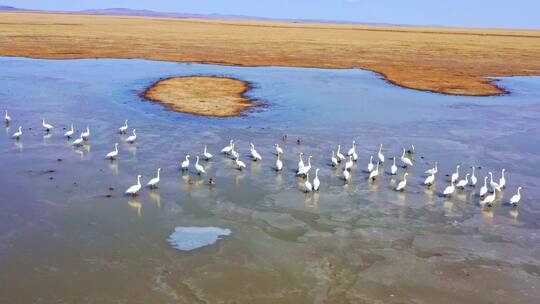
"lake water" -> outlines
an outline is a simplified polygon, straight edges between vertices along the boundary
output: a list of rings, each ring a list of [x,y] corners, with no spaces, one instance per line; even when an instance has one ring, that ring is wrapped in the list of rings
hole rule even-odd
[[[461,97],[421,92],[390,85],[374,73],[358,70],[333,70],[266,67],[249,68],[134,60],[39,60],[19,58],[0,58],[0,109],[9,109],[13,122],[0,136],[0,296],[5,303],[364,303],[534,303],[540,296],[540,77],[516,77],[500,79],[499,84],[513,92],[509,96]],[[238,118],[219,119],[176,113],[142,99],[139,94],[159,78],[185,75],[213,75],[240,78],[254,85],[248,95],[266,105]],[[507,168],[507,187],[491,210],[482,210],[474,190],[466,189],[447,199],[440,196],[458,162],[463,164],[462,176],[472,165],[482,167],[476,172],[480,182],[489,170],[499,179],[501,168]],[[416,151],[406,190],[401,194],[393,190],[404,170],[395,177],[384,175],[370,183],[364,171],[370,155],[376,155],[379,142],[384,144],[385,157],[400,156],[401,147],[415,145]],[[178,251],[167,240],[176,227],[221,227],[232,232],[214,244],[190,251]],[[359,162],[353,167],[351,183],[344,185],[340,171],[328,166],[332,149],[340,142],[347,151],[353,139],[358,142]],[[321,193],[303,194],[302,181],[294,176],[300,152],[313,155],[313,167],[320,167]],[[179,164],[186,154],[201,154],[205,143],[216,158],[205,164],[208,176],[180,173]],[[158,190],[143,189],[137,198],[128,198],[122,194],[142,174],[144,183],[155,176],[158,166],[163,170]],[[88,145],[75,150],[62,135],[73,121],[77,134],[88,124],[92,132]],[[235,170],[233,161],[217,153],[233,137],[248,167],[242,172]],[[126,118],[138,132],[138,141],[130,147],[116,131]],[[440,161],[437,183],[429,190],[422,186],[423,173],[435,161]],[[285,151],[285,169],[281,174],[274,171],[273,143],[279,143]],[[506,204],[519,185],[524,186],[521,204],[516,211]],[[255,163],[248,160],[249,142],[253,141],[264,160]],[[112,163],[103,157],[113,149],[114,142],[120,142],[120,158]],[[41,129],[42,117],[56,127],[49,138]],[[22,124],[24,135],[18,143],[9,137]],[[206,184],[209,176],[218,182],[213,188]]]

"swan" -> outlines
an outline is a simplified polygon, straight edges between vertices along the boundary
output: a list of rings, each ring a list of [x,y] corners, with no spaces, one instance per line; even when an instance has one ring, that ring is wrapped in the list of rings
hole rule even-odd
[[[403,178],[403,180],[399,182],[398,186],[394,189],[397,191],[402,191],[404,190],[407,183],[407,180],[408,172],[405,172]]]
[[[350,172],[346,169],[344,169],[343,172],[343,177],[346,183],[347,182],[349,181],[351,176]]]
[[[229,154],[233,148],[233,142],[235,142],[231,139],[229,142],[229,145],[224,147],[221,151],[221,152],[225,154]]]
[[[128,128],[128,121],[126,118],[125,123],[125,124],[118,129],[118,130],[120,134],[125,134]]]
[[[404,165],[404,167],[411,166],[412,168],[413,164],[412,162],[409,158],[405,157],[405,148],[403,148],[403,152],[401,157],[400,159],[401,161]]]
[[[42,121],[42,125],[46,132],[49,132],[52,128],[53,130],[53,126],[50,124],[46,123],[44,119]]]
[[[137,184],[130,187],[125,191],[125,194],[133,196],[137,195],[138,191],[141,189],[141,185],[140,180],[142,176],[140,175],[138,175],[137,178]]]
[[[303,159],[303,157],[304,153],[302,152],[300,152],[299,155],[298,170],[298,171],[305,166]]]
[[[459,170],[460,166],[459,163],[456,167],[456,172],[454,172],[451,176],[451,181],[454,183],[458,180],[459,176]]]
[[[250,143],[251,147],[251,155],[254,161],[262,160],[262,159],[261,155],[257,152],[253,143]]]
[[[64,136],[68,138],[69,139],[71,138],[74,133],[74,131],[73,122],[71,125],[70,131],[69,129],[67,132],[65,132]]]
[[[84,140],[87,141],[89,136],[90,136],[90,132],[89,127],[89,126],[86,127],[86,131],[82,132],[81,135]]]
[[[205,156],[206,161],[208,161],[213,158],[213,155],[211,153],[207,152],[207,147],[205,144],[203,154],[204,158]]]
[[[495,192],[496,190],[500,191],[500,185],[493,181],[493,176],[492,172],[488,172],[488,173],[490,176],[490,185],[492,189],[492,192]]]
[[[11,118],[8,114],[8,112],[9,111],[5,110],[5,118],[4,116],[5,122],[6,124],[10,124],[11,120]]]
[[[332,154],[331,161],[333,167],[336,167],[338,165],[338,161],[336,157],[335,158],[335,154],[334,150],[332,150]]]
[[[488,177],[486,175],[484,178],[484,184],[480,189],[479,196],[481,197],[486,196],[484,195],[488,192],[487,181]]]
[[[372,160],[373,160],[373,156],[370,156],[370,160],[367,166],[367,172],[372,172],[372,171],[374,167]]]
[[[381,144],[379,145],[378,158],[381,163],[384,163],[385,159],[385,158],[382,152],[383,144]]]
[[[350,170],[352,168],[353,164],[353,156],[351,155],[350,154],[349,159],[346,163],[345,165],[345,169]]]
[[[471,168],[472,170],[470,182],[470,186],[475,187],[477,183],[477,177],[475,175],[475,166],[472,166]]]
[[[338,161],[339,162],[340,162],[345,159],[344,155],[341,152],[341,145],[338,145],[337,151],[336,154]]]
[[[393,163],[391,167],[391,175],[396,175],[397,173],[396,158],[397,157],[393,157]]]
[[[519,192],[523,189],[522,188],[520,185],[517,189],[517,194],[513,195],[511,198],[509,203],[513,206],[517,206],[521,198],[521,193]]]
[[[126,142],[127,142],[131,144],[135,141],[137,137],[136,133],[136,129],[133,129],[133,135],[129,136],[126,140]]]
[[[151,179],[147,184],[148,187],[152,188],[156,188],[158,183],[160,182],[160,174],[161,168],[158,168],[157,171],[157,175],[156,177]]]
[[[283,167],[283,163],[281,159],[280,158],[280,154],[277,154],[276,159],[276,171],[281,171]]]
[[[469,183],[468,178],[470,174],[468,173],[466,174],[464,179],[458,181],[456,185],[457,189],[458,188],[464,189],[467,184]]]
[[[278,145],[276,142],[275,147],[276,154],[282,154],[284,153],[283,150],[279,145],[279,143]]]
[[[424,185],[427,185],[428,187],[432,185],[433,185],[433,184],[435,180],[435,174],[434,172],[430,172],[432,173],[427,177],[426,178],[424,182]]]
[[[311,154],[308,158],[308,164],[297,171],[297,175],[305,175],[310,171],[311,167],[311,162],[312,156]]]
[[[230,152],[230,153],[233,158],[234,160],[234,158],[238,158],[240,156],[238,152],[235,149],[235,144],[237,144],[233,142],[231,151]]]
[[[425,171],[424,173],[429,175],[433,173],[436,174],[438,171],[438,162],[436,161],[433,168],[430,169]]]
[[[240,160],[238,156],[235,157],[235,162],[238,170],[242,171],[243,168],[246,168],[246,166],[244,162]]]
[[[501,179],[500,177],[499,182],[498,184],[500,189],[504,189],[506,184],[505,173],[506,171],[503,167],[501,174]]]
[[[199,164],[199,156],[197,156],[196,159],[195,168],[197,172],[198,175],[204,174],[206,173],[204,168],[203,166]]]
[[[304,190],[307,194],[307,192],[311,192],[313,189],[311,182],[309,180],[309,173],[310,172],[306,173],[306,181],[304,183]]]
[[[318,168],[316,168],[315,173],[315,177],[313,181],[313,189],[314,191],[318,191],[320,186],[320,181],[318,175],[320,169]]]
[[[488,195],[483,199],[480,202],[481,205],[484,206],[491,207],[496,198],[496,191],[498,190],[494,190],[494,192]]]
[[[115,149],[107,154],[106,157],[107,158],[112,160],[116,158],[118,154],[118,143],[115,143]]]
[[[353,139],[352,146],[348,151],[347,156],[351,156],[355,153],[356,149],[356,143]]]
[[[19,140],[20,136],[21,138],[22,132],[22,126],[19,126],[18,131],[17,130],[14,134],[13,132],[12,138],[14,138],[18,140]]]
[[[380,161],[377,161],[377,165],[376,163],[375,169],[374,169],[371,171],[368,179],[375,180],[375,179],[378,175],[379,173],[379,169]]]
[[[443,192],[443,196],[449,196],[453,194],[454,190],[455,190],[454,181],[451,181],[450,185],[445,188]]]
[[[185,160],[181,163],[181,170],[183,171],[188,170],[190,164],[189,157],[190,159],[190,155],[189,154],[185,156]]]
[[[82,132],[80,136],[78,139],[77,139],[73,141],[72,145],[75,146],[81,146],[84,140],[83,141]]]

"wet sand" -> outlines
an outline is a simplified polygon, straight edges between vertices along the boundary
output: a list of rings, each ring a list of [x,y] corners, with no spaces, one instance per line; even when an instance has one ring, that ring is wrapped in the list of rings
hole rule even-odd
[[[239,116],[247,109],[258,106],[245,96],[250,87],[248,83],[241,80],[222,77],[198,76],[192,76],[190,77],[176,77],[159,80],[143,92],[143,97],[152,101],[162,104],[175,111],[180,112],[204,116],[224,117]]]
[[[492,95],[508,93],[485,76],[540,75],[540,30],[501,30],[359,25],[216,20],[176,19],[141,17],[81,15],[52,13],[17,13],[1,12],[0,17],[0,56],[18,56],[55,59],[102,58],[141,58],[157,60],[210,63],[227,65],[312,67],[325,68],[350,68],[359,67],[380,73],[388,81],[402,87],[455,95]]]

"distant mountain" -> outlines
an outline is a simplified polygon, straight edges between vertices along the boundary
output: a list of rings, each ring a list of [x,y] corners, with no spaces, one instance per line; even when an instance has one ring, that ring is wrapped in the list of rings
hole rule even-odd
[[[0,5],[0,11],[31,11],[27,9],[22,9],[10,6]]]

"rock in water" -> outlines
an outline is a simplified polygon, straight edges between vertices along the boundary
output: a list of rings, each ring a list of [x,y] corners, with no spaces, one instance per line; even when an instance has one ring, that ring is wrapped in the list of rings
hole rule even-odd
[[[224,229],[217,227],[176,227],[174,232],[170,236],[168,240],[171,244],[173,248],[180,249],[178,250],[188,251],[203,247],[214,243],[222,236],[226,236],[231,234],[231,229]]]

